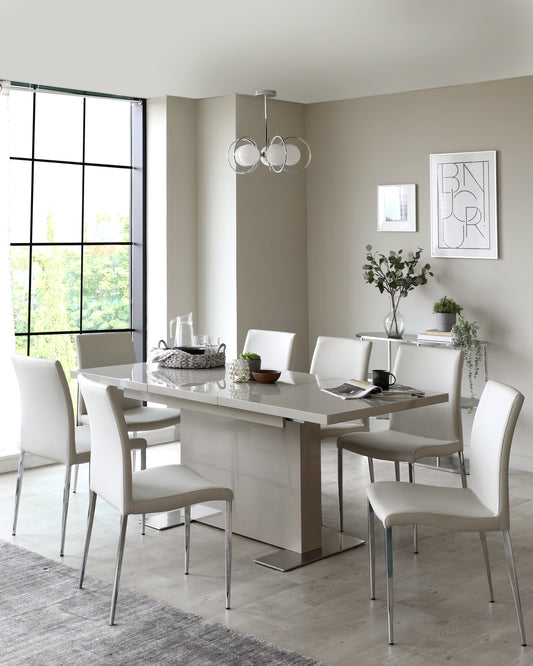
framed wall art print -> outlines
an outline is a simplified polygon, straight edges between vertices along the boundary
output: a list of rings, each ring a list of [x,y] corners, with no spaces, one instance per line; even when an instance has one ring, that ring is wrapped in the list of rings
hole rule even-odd
[[[378,185],[378,210],[377,231],[416,232],[416,184],[407,184],[405,185]]]
[[[430,154],[431,228],[431,257],[477,258],[498,259],[497,201],[496,192],[496,151]]]

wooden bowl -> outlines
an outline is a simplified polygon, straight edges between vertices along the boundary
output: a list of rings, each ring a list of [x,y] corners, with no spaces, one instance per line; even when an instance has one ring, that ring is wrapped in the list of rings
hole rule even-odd
[[[261,369],[253,372],[252,371],[252,375],[255,380],[261,383],[273,383],[277,381],[281,374],[281,372],[276,370]]]

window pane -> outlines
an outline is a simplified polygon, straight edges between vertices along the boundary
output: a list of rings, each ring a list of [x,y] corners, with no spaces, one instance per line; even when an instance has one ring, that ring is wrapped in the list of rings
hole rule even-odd
[[[130,187],[131,171],[127,169],[122,169],[107,167],[91,167],[87,166],[85,172],[85,210],[84,225],[85,241],[92,242],[127,242],[130,238],[129,222],[130,216]]]
[[[79,330],[79,302],[81,266],[81,256],[79,248],[55,246],[53,247],[34,247],[32,258],[31,324],[31,331],[37,332],[44,331],[56,331]]]
[[[102,164],[131,165],[131,102],[123,100],[88,98],[86,102],[86,151],[85,158],[87,162]]]
[[[130,328],[130,247],[107,245],[105,246],[87,246],[84,251],[83,296],[83,330],[114,329]]]
[[[27,355],[27,340],[28,342],[27,336],[17,336],[15,339],[16,349],[16,353],[22,355]]]
[[[60,360],[68,382],[72,399],[74,405],[76,398],[76,381],[70,377],[70,372],[77,367],[77,360],[74,335],[41,335],[30,337],[30,356],[40,358]]]
[[[36,93],[35,141],[35,158],[40,159],[82,161],[83,135],[83,97],[60,94]]]
[[[11,266],[14,314],[14,327],[15,333],[27,333],[29,281],[29,248],[25,247],[13,247],[11,250]]]
[[[33,242],[81,242],[82,167],[74,165],[53,164],[36,162],[34,172]]]
[[[31,183],[31,162],[27,161],[11,160],[9,166],[10,171],[9,176],[9,208],[10,242],[29,242],[30,238]]]
[[[32,153],[32,130],[33,108],[33,94],[29,92],[16,90],[9,90],[9,130],[10,152],[10,156],[31,158]]]

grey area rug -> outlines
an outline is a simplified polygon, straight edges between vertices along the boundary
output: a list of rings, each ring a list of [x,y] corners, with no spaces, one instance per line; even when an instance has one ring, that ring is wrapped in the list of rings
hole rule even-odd
[[[167,664],[234,666],[290,666],[316,666],[319,662],[261,640],[234,631],[216,622],[188,613],[124,588],[119,592],[119,623],[112,627],[107,625],[112,585],[91,575],[86,575],[83,590],[77,588],[79,571],[0,540],[0,663],[12,666],[55,666]]]

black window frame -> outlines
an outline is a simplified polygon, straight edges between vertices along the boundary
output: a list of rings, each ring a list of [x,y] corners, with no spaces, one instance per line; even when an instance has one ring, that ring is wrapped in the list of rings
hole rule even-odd
[[[32,93],[32,157],[9,156],[11,160],[31,162],[30,242],[11,242],[10,247],[29,247],[29,257],[27,331],[22,333],[15,333],[15,337],[27,337],[26,352],[29,356],[31,337],[42,335],[74,335],[86,332],[97,333],[126,331],[131,332],[138,360],[146,360],[146,195],[146,100],[117,95],[113,95],[16,82],[11,82],[11,88],[25,89]],[[31,331],[31,303],[32,261],[33,247],[46,247],[63,246],[79,247],[81,256],[80,275],[80,329],[61,331]],[[130,246],[130,327],[118,329],[83,329],[83,274],[84,248],[93,245]],[[65,242],[45,243],[33,241],[33,217],[34,171],[36,163],[72,164],[82,166],[82,202],[81,237],[79,242]],[[105,242],[90,242],[84,240],[85,168],[94,166],[125,169],[131,171],[130,234],[129,241]],[[81,161],[35,158],[35,147],[36,95],[39,92],[83,96],[83,149]],[[131,101],[131,165],[124,165],[95,163],[85,161],[86,111],[86,100],[90,97]]]

